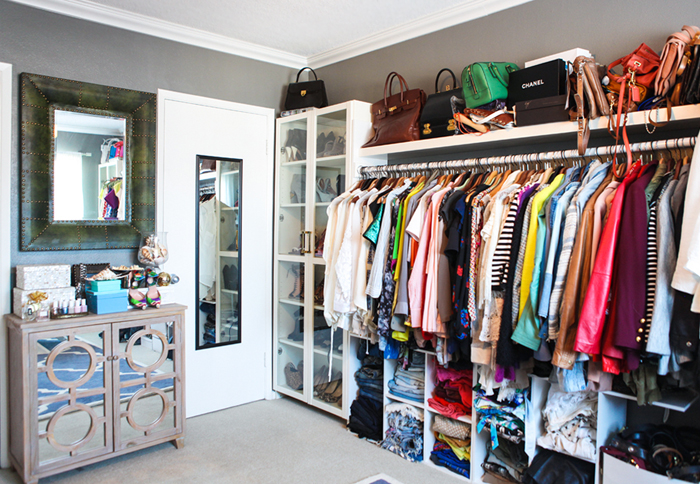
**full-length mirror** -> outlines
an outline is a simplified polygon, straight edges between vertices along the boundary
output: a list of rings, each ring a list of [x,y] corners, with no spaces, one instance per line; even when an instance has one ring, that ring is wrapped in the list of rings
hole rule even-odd
[[[241,326],[240,321],[241,303],[241,236],[240,232],[241,202],[241,160],[226,159],[201,156],[197,157],[197,262],[197,298],[198,302],[197,321],[197,349],[241,342]]]
[[[76,109],[69,110],[54,108],[53,113],[53,134],[54,140],[52,158],[53,178],[52,183],[53,221],[104,220],[125,220],[126,211],[127,177],[126,135],[127,129],[127,118],[83,112]]]

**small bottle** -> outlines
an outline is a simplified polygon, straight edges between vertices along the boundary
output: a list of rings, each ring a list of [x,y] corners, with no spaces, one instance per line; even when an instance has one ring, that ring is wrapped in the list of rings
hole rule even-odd
[[[82,297],[81,302],[81,313],[86,313],[88,312],[88,308],[86,303],[86,299]]]
[[[50,311],[49,304],[46,302],[42,302],[41,305],[40,309],[37,316],[37,321],[48,321],[50,318]]]
[[[52,318],[57,318],[59,314],[58,302],[54,300],[52,304],[52,308],[51,315]]]

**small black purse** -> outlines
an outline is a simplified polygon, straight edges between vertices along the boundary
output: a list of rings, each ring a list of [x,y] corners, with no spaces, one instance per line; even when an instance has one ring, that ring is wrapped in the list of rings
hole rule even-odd
[[[454,135],[459,133],[456,123],[453,117],[453,110],[451,100],[454,95],[462,101],[463,95],[461,87],[457,85],[457,80],[453,71],[448,68],[443,68],[439,72],[436,78],[435,85],[435,93],[428,96],[419,121],[420,133],[420,139],[427,139]],[[452,86],[446,85],[446,91],[442,92],[438,91],[438,84],[441,74],[446,71],[451,74],[453,81]]]
[[[291,110],[312,107],[322,108],[328,106],[328,101],[325,88],[324,81],[318,79],[314,70],[309,67],[304,67],[297,73],[296,82],[289,84],[285,101],[285,110]],[[303,82],[299,82],[299,76],[306,68],[313,73],[315,80]]]

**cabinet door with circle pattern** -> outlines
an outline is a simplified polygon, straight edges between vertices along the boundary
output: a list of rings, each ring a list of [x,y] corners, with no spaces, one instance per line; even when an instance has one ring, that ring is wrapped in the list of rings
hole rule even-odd
[[[31,375],[30,390],[32,405],[31,431],[37,436],[37,445],[32,450],[34,469],[45,470],[109,453],[113,451],[112,402],[112,346],[110,325],[91,325],[64,330],[35,333],[30,336],[30,361]]]
[[[181,336],[179,316],[174,316],[167,318],[154,318],[137,323],[129,322],[113,324],[112,342],[115,356],[113,397],[115,413],[115,450],[121,449],[173,436],[182,432],[184,415],[183,390],[180,378],[181,372],[181,356],[177,350]]]

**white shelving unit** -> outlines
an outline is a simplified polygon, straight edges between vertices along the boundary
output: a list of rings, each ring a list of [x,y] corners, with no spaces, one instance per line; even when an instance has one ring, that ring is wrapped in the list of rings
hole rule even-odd
[[[325,262],[317,249],[327,222],[326,211],[333,198],[346,189],[348,181],[352,181],[358,150],[368,135],[371,125],[369,104],[358,101],[348,102],[278,119],[277,124],[275,239],[274,243],[275,265],[273,297],[274,342],[273,387],[277,392],[300,400],[335,415],[346,418],[349,412],[348,391],[347,386],[352,377],[348,378],[347,359],[348,338],[342,331],[334,334],[334,348],[338,337],[342,337],[342,347],[331,352],[326,343],[317,341],[330,339],[330,331],[323,317],[322,297],[318,299],[317,288],[324,282]],[[342,398],[337,402],[329,403],[314,395],[314,381],[328,380],[328,365],[332,368],[332,381],[342,377]],[[285,367],[291,363],[296,369],[303,362],[303,389],[297,390],[289,387],[285,374]],[[332,156],[320,156],[327,148],[325,141],[332,133],[334,141],[340,137],[345,140],[344,150],[339,143]],[[285,149],[291,140],[294,144],[294,152]],[[301,341],[290,340],[291,334]]]
[[[509,150],[511,154],[526,153],[528,148],[537,145],[556,144],[555,150],[576,148],[577,125],[573,122],[560,122],[489,132],[481,136],[464,135],[415,141],[360,149],[353,173],[357,180],[359,167],[398,163],[407,160],[411,162],[456,159],[463,153],[477,152]],[[394,401],[409,403],[424,410],[424,463],[465,482],[484,483],[481,467],[486,455],[486,440],[490,438],[485,431],[477,432],[478,421],[474,409],[471,415],[459,419],[472,424],[471,451],[471,479],[466,479],[452,472],[434,465],[429,459],[435,439],[430,429],[435,414],[426,403],[434,387],[435,355],[428,353],[426,363],[426,394],[423,402],[416,403],[389,394],[387,384],[393,377],[395,362],[385,359],[384,376],[384,406]],[[599,393],[597,421],[597,447],[604,445],[612,435],[626,425],[628,401],[637,399],[633,396],[612,392]],[[668,478],[638,469],[610,458],[597,455],[595,461],[596,471],[595,484],[610,484],[622,482],[633,482],[637,484],[669,482]],[[652,138],[647,137],[640,140],[676,138],[682,130],[696,134],[700,126],[700,105],[674,107],[668,125],[657,129]],[[530,411],[526,420],[526,439],[536,439],[545,433],[541,411],[546,403],[549,384],[547,380],[531,376]],[[361,364],[355,356],[357,347],[364,338],[350,334],[350,350],[347,365],[347,390],[353,400],[359,390],[352,376]],[[652,405],[672,411],[685,412],[698,398],[698,394],[691,393],[671,395]],[[591,146],[615,144],[607,132],[608,117],[591,121]],[[635,112],[628,116],[627,129],[631,136],[639,136],[645,133],[646,112]],[[535,451],[527,455],[531,463],[539,447],[529,444]],[[660,121],[667,121],[666,112],[658,112]],[[388,429],[384,412],[384,432]],[[656,119],[656,111],[651,115]]]

